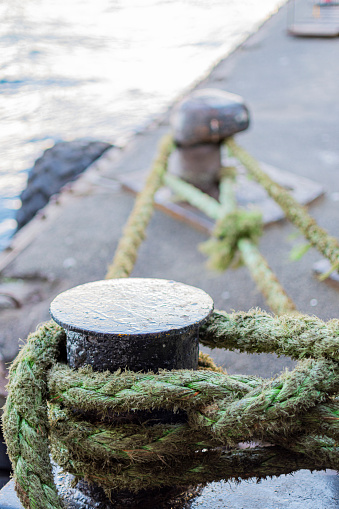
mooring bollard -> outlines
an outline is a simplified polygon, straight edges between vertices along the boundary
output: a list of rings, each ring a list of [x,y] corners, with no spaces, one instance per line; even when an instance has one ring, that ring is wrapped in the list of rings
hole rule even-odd
[[[249,124],[249,112],[243,100],[240,96],[215,89],[202,89],[194,92],[180,102],[174,110],[171,120],[174,141],[177,145],[177,149],[172,155],[169,166],[170,171],[206,192],[212,194],[218,182],[221,164],[221,142],[233,135],[248,128]]]
[[[52,302],[50,310],[53,319],[65,329],[67,334],[67,360],[70,367],[77,368],[89,364],[97,371],[125,369],[136,371],[157,371],[161,369],[198,369],[198,337],[200,325],[206,320],[213,310],[213,302],[210,296],[201,290],[178,282],[156,279],[129,278],[101,281],[90,283],[76,287],[61,294]],[[160,507],[161,500],[176,498],[184,491],[182,486],[177,490],[169,488],[146,490],[138,494],[125,491],[119,493],[110,501],[99,486],[80,481],[71,494],[61,488],[70,509],[107,509],[115,507]],[[171,422],[186,419],[183,414],[173,414],[167,411],[159,413],[138,413],[137,417],[145,421],[151,417],[154,422]],[[131,413],[130,418],[136,417],[136,413]]]

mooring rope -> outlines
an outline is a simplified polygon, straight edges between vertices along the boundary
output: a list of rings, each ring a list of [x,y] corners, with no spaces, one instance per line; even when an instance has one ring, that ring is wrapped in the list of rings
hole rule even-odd
[[[270,328],[279,353],[288,353],[297,358],[318,354],[316,359],[301,360],[295,369],[271,380],[207,371],[163,371],[157,374],[125,372],[95,373],[88,367],[75,371],[62,364],[56,364],[59,349],[64,348],[65,332],[52,321],[31,335],[10,369],[9,393],[4,414],[4,432],[14,472],[17,492],[26,509],[61,508],[52,476],[48,447],[50,443],[54,460],[77,477],[98,483],[107,491],[128,488],[137,491],[143,487],[176,485],[179,472],[182,482],[206,482],[214,478],[241,477],[248,466],[255,465],[255,472],[249,467],[247,477],[251,473],[259,477],[291,469],[291,462],[284,463],[289,456],[287,449],[300,456],[291,461],[306,468],[339,468],[338,442],[339,434],[339,403],[336,398],[339,390],[338,351],[334,340],[337,329],[334,322],[324,323],[317,319],[303,316],[276,318],[257,311],[247,316],[216,313],[202,331],[202,342],[209,345],[245,349],[245,329],[252,331],[249,351],[269,351],[268,338]],[[147,414],[144,422],[119,424],[119,418],[135,412],[148,412],[157,409],[187,412],[187,423],[149,426]],[[237,449],[223,453],[217,446],[230,446],[249,440],[263,440],[284,447],[286,453],[273,453],[274,463],[271,470],[258,458],[267,457],[263,446],[245,454]],[[94,412],[99,417],[109,415],[112,424],[86,422],[87,412]],[[313,340],[307,350],[307,331]],[[259,328],[267,332],[261,343]],[[230,330],[228,343],[226,329]],[[215,340],[211,341],[212,330]]]
[[[207,194],[194,186],[174,175],[167,173],[164,178],[164,183],[169,187],[176,193],[178,197],[183,199],[203,212],[209,217],[215,220],[219,219],[219,213],[220,205],[217,200]]]
[[[119,277],[127,277],[132,272],[140,245],[145,237],[145,231],[154,209],[154,194],[163,183],[167,185],[180,197],[216,221],[211,238],[201,246],[201,250],[208,255],[210,267],[220,270],[224,270],[241,259],[247,267],[253,279],[273,312],[277,314],[294,313],[296,309],[294,302],[288,295],[256,245],[262,233],[261,213],[241,209],[237,207],[232,211],[234,202],[229,178],[222,179],[220,189],[221,203],[195,187],[179,178],[166,172],[168,159],[174,147],[172,138],[166,135],[161,142],[158,153],[144,188],[137,198],[133,210],[125,227],[112,264],[109,268],[106,278]],[[290,194],[266,175],[261,169],[259,163],[233,141],[229,138],[227,145],[233,155],[242,163],[283,209],[289,219],[301,230],[307,239],[329,259],[335,269],[339,263],[339,245],[337,240],[326,233],[307,212],[305,208],[298,204]],[[231,200],[231,207],[223,196]]]
[[[200,341],[209,347],[236,349],[250,353],[273,352],[290,356],[300,361],[295,369],[270,381],[242,375],[231,376],[221,372],[206,355],[200,358],[201,370],[161,371],[157,374],[125,372],[95,373],[88,367],[75,371],[57,361],[65,346],[65,331],[52,321],[42,326],[31,335],[10,368],[9,392],[3,416],[4,434],[13,468],[16,490],[25,509],[62,509],[64,503],[59,499],[53,478],[49,451],[60,466],[78,478],[98,483],[109,495],[112,490],[127,489],[137,491],[153,487],[203,483],[214,480],[255,477],[259,479],[305,468],[313,469],[339,468],[339,419],[338,320],[325,323],[316,318],[298,315],[274,317],[259,311],[227,315],[223,312],[215,312],[201,331]],[[125,277],[130,274],[153,209],[154,194],[163,181],[172,144],[171,139],[167,138],[154,165],[145,190],[139,195],[113,263],[106,277]],[[159,409],[187,414],[187,422],[174,424],[153,424],[149,413]],[[200,197],[197,202],[203,202],[217,221],[223,204]],[[275,446],[240,449],[235,445],[248,440],[270,441]],[[240,238],[237,245],[243,253],[254,245],[247,238]],[[85,418],[96,415],[95,422]],[[194,201],[198,192],[193,190]],[[249,257],[255,259],[253,250]]]
[[[280,315],[288,313],[295,313],[297,312],[295,304],[283,288],[277,277],[269,266],[266,260],[261,254],[256,246],[246,238],[238,240],[238,248],[247,267],[248,268],[252,278],[255,282],[258,289],[260,290],[268,305],[275,314]]]
[[[30,335],[25,345],[11,366],[7,398],[3,416],[3,428],[8,454],[12,464],[16,490],[19,498],[25,509],[62,509],[63,505],[58,496],[54,482],[49,455],[49,443],[48,439],[49,427],[47,416],[47,375],[49,367],[54,363],[57,357],[61,340],[65,338],[65,332],[54,322],[49,322]]]
[[[157,156],[152,165],[151,170],[147,179],[143,190],[138,196],[135,202],[132,213],[130,215],[117,248],[113,262],[109,267],[106,275],[106,279],[110,279],[115,277],[128,277],[133,269],[137,257],[138,249],[145,238],[145,230],[151,218],[154,208],[154,196],[156,192],[162,184],[167,167],[168,158],[174,147],[172,138],[169,136],[164,136],[160,143]]]
[[[249,211],[232,207],[235,202],[232,198],[232,194],[227,177],[221,180],[221,190],[222,204],[194,186],[173,175],[166,174],[164,181],[178,196],[197,208],[216,221],[211,238],[200,246],[201,251],[209,256],[209,265],[213,268],[219,270],[225,270],[233,263],[239,262],[239,255],[265,298],[267,303],[275,314],[296,313],[295,305],[282,286],[265,259],[255,245],[262,233],[262,227],[261,214],[255,211]],[[232,205],[225,203],[225,195],[230,200]]]
[[[242,352],[255,353],[274,353],[291,357],[292,359],[299,360],[306,358],[318,358],[322,357],[339,362],[339,320],[333,319],[326,323],[314,316],[288,316],[274,317],[260,310],[255,310],[251,312],[241,312],[229,314],[215,310],[207,325],[203,325],[200,330],[199,339],[200,343],[211,348],[225,348]]]
[[[301,206],[291,195],[288,191],[271,179],[262,169],[259,162],[255,160],[252,156],[236,143],[233,138],[229,138],[226,143],[231,152],[245,167],[248,171],[276,202],[282,209],[287,217],[302,233],[309,242],[326,258],[331,262],[333,271],[339,269],[339,244],[337,239],[330,235],[322,228],[317,223],[308,213],[305,207]]]

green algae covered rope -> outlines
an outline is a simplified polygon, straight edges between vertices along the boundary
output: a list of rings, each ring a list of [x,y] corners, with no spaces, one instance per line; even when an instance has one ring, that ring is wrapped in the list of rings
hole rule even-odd
[[[276,202],[282,209],[287,217],[303,234],[313,247],[314,247],[326,258],[332,263],[332,270],[338,269],[339,265],[339,244],[337,239],[331,236],[322,228],[317,223],[308,213],[305,207],[301,206],[284,188],[275,182],[261,169],[260,164],[231,138],[229,138],[226,143],[227,147],[231,150],[232,154],[244,165],[249,172]]]
[[[53,479],[49,455],[47,407],[47,371],[55,363],[61,341],[65,338],[65,333],[58,325],[51,321],[40,328],[29,336],[26,344],[22,349],[10,369],[7,399],[3,416],[3,428],[9,456],[12,464],[16,490],[24,507],[31,509],[61,509],[63,506],[58,497]]]
[[[221,180],[221,194],[222,204],[194,186],[172,175],[166,174],[165,183],[182,198],[216,221],[215,227],[211,238],[200,246],[201,251],[209,256],[209,267],[219,270],[225,270],[235,261],[237,253],[241,254],[242,260],[249,270],[252,277],[258,286],[272,310],[276,314],[296,313],[295,305],[282,286],[264,258],[255,246],[262,232],[261,215],[254,211],[249,212],[238,208],[232,210],[235,201],[231,199],[231,206],[226,205],[226,198],[233,198],[228,177]]]
[[[295,305],[291,298],[282,289],[281,283],[280,283],[275,275],[268,265],[265,259],[260,253],[256,246],[246,238],[243,238],[238,241],[238,248],[247,267],[258,288],[261,292],[270,308],[278,315],[297,312]]]
[[[128,489],[137,491],[149,487],[232,478],[262,477],[290,472],[300,468],[338,468],[338,434],[339,404],[335,397],[338,393],[337,350],[335,346],[335,326],[319,323],[315,333],[321,336],[320,347],[314,344],[306,348],[302,322],[307,323],[308,317],[299,317],[301,336],[299,358],[316,356],[319,360],[310,359],[299,364],[295,370],[272,381],[264,381],[255,377],[229,376],[216,371],[189,372],[161,372],[157,375],[131,373],[95,374],[89,369],[73,372],[63,365],[55,365],[59,349],[65,340],[64,331],[52,321],[31,335],[11,368],[8,397],[3,418],[5,439],[13,466],[16,490],[25,509],[61,509],[64,505],[59,499],[54,483],[49,455],[49,446],[59,464],[77,477],[98,482],[108,493],[113,489]],[[155,190],[161,185],[172,143],[169,137],[163,145],[145,189],[139,196],[113,264],[106,277],[128,277],[134,265],[138,248],[151,215]],[[113,429],[103,423],[94,425],[78,419],[73,410],[75,405],[80,412],[90,409],[104,415],[110,410],[121,412],[159,408],[174,410],[183,409],[188,413],[188,423],[183,425],[138,426],[114,424]],[[232,445],[251,438],[270,440],[285,447],[259,447],[247,451],[235,450],[224,452],[214,450],[217,445]],[[224,322],[219,330],[220,313],[215,313],[203,332],[202,339],[216,346],[219,340],[226,344]],[[299,349],[284,346],[281,322],[272,327],[278,350]],[[258,341],[253,331],[249,347],[254,351],[266,348],[264,340]],[[218,329],[217,339],[212,342],[210,326]],[[204,358],[205,370],[214,370],[214,364]],[[239,346],[244,339],[239,333]]]
[[[50,441],[54,451],[53,456],[58,465],[62,462],[61,454],[55,451],[64,448],[68,449],[70,458],[95,458],[96,462],[108,463],[114,461],[118,461],[126,467],[132,462],[143,464],[166,460],[180,461],[184,457],[209,449],[214,449],[220,445],[220,440],[211,437],[208,433],[201,430],[192,430],[189,424],[160,424],[149,427],[132,424],[127,424],[118,426],[97,422],[93,424],[73,415],[69,410],[50,403],[49,415],[51,431]],[[322,447],[323,440],[338,442],[339,435],[339,405],[335,403],[316,405],[309,413],[299,417],[294,424],[294,430],[308,429],[308,433],[305,438],[299,435],[288,434],[288,439],[281,433],[276,433],[269,438],[292,451],[308,455],[312,454],[312,449]],[[338,454],[338,446],[332,443],[329,449],[332,455]],[[335,465],[336,458],[331,458],[331,464]],[[312,446],[307,445],[306,440],[312,441]],[[316,440],[317,433],[323,437]]]
[[[96,482],[110,495],[114,498],[114,490],[125,490],[137,492],[141,490],[167,486],[201,485],[203,479],[205,483],[222,480],[238,480],[253,478],[259,480],[272,476],[292,473],[299,469],[322,470],[328,465],[327,461],[314,460],[301,455],[298,456],[280,447],[258,447],[249,449],[224,451],[214,451],[199,453],[183,458],[174,464],[166,461],[146,464],[133,463],[127,467],[109,463],[103,467],[102,463],[88,463],[78,459],[70,462],[67,448],[61,449],[60,454],[61,466],[77,478],[79,472],[89,471],[87,480],[95,478]]]
[[[133,409],[145,411],[160,408],[170,410],[177,408],[188,412],[191,431],[201,431],[212,439],[219,439],[223,445],[231,445],[254,437],[262,439],[293,430],[296,425],[296,417],[301,413],[337,393],[339,389],[338,367],[331,361],[310,359],[302,362],[291,372],[283,373],[279,378],[270,381],[250,378],[248,387],[246,377],[233,377],[217,373],[186,371],[173,371],[156,374],[136,374],[129,372],[99,375],[88,370],[74,372],[65,366],[55,367],[50,374],[49,388],[52,401],[71,409],[75,406],[85,412],[95,411],[104,414],[108,412],[129,412]]]
[[[209,240],[200,245],[200,250],[205,254],[209,256],[208,266],[213,269],[220,271],[224,271],[233,265],[236,265],[237,255],[242,252],[239,248],[239,241],[245,239],[254,246],[258,241],[262,233],[261,214],[255,211],[250,212],[238,208],[217,219],[211,238]],[[246,259],[247,253],[243,252],[242,261],[247,265]],[[251,273],[255,267],[251,266]]]
[[[260,310],[254,310],[249,312],[240,312],[229,314],[222,311],[214,311],[208,322],[200,328],[199,337],[200,343],[211,348],[225,348],[250,353],[275,353],[279,355],[285,355],[297,360],[305,358],[327,358],[339,363],[339,320],[335,319],[325,322],[314,316],[289,316],[274,317],[267,313]]]
[[[160,144],[157,156],[153,163],[152,168],[147,178],[144,189],[137,197],[132,212],[124,229],[122,238],[120,239],[113,262],[109,267],[105,279],[124,277],[128,277],[132,271],[136,261],[138,250],[145,237],[145,230],[151,218],[154,208],[154,196],[156,192],[162,184],[167,167],[168,158],[174,147],[173,141],[170,136],[164,136]]]
[[[179,198],[181,198],[205,213],[209,217],[215,220],[219,218],[219,213],[220,205],[217,200],[216,200],[191,184],[171,174],[167,173],[164,178],[164,183],[174,191]]]
[[[248,211],[237,206],[236,198],[234,190],[234,168],[222,168],[224,174],[221,178],[219,185],[219,204],[216,222],[211,237],[212,238],[200,245],[200,250],[209,256],[208,266],[218,271],[223,271],[232,266],[239,264],[239,256],[241,252],[239,248],[239,241],[246,238],[253,246],[257,244],[262,234],[262,214],[258,211]],[[241,260],[246,264],[246,252]],[[250,266],[251,272],[254,268]]]
[[[43,326],[35,333],[31,335],[11,368],[8,398],[4,414],[4,432],[13,466],[17,492],[26,509],[62,508],[53,482],[48,451],[48,432],[52,452],[59,463],[76,476],[99,482],[107,490],[128,488],[137,490],[150,486],[178,484],[178,472],[186,476],[183,481],[205,482],[214,478],[225,478],[251,471],[251,452],[246,456],[247,466],[241,463],[241,452],[235,450],[226,457],[220,452],[215,454],[216,445],[233,445],[245,440],[268,440],[303,456],[293,462],[311,468],[339,468],[338,441],[338,425],[339,405],[335,398],[339,390],[338,365],[329,354],[332,350],[324,340],[317,349],[318,360],[310,359],[300,362],[295,370],[285,373],[273,380],[264,380],[254,377],[232,376],[210,371],[162,371],[158,374],[125,372],[107,373],[93,373],[89,367],[74,371],[62,364],[56,364],[59,347],[64,348],[65,335],[61,328],[52,322]],[[75,407],[81,413],[93,410],[98,416],[113,412],[118,414],[140,410],[145,411],[161,408],[175,411],[179,409],[187,412],[188,422],[183,425],[162,425],[149,428],[145,422],[139,426],[114,424],[107,428],[104,423],[91,424],[81,420],[74,412]],[[291,463],[284,464],[287,451],[269,469],[264,461],[254,462],[258,469],[256,473],[259,477],[290,469]],[[284,329],[285,323],[283,319],[271,327],[278,343],[284,341],[277,328]],[[322,323],[319,319],[317,333],[323,338],[327,331],[335,331],[334,326]],[[298,317],[300,335],[308,324],[309,317]],[[303,357],[314,352],[312,348],[305,354],[302,340],[300,350],[295,356]],[[260,448],[254,453],[263,458],[267,452]],[[213,318],[202,334],[203,341],[209,326],[214,326]],[[88,456],[92,453],[101,458],[95,461]],[[107,467],[98,470],[98,461]],[[49,404],[49,421],[46,413]],[[297,320],[296,316],[286,320]],[[153,482],[150,474],[153,469]]]

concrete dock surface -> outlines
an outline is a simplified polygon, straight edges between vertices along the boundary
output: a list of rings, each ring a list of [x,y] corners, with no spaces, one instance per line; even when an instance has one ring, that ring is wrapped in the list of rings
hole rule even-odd
[[[237,141],[259,160],[322,184],[325,192],[323,197],[309,207],[311,215],[332,235],[339,238],[338,216],[339,204],[339,38],[293,38],[286,34],[289,7],[288,3],[234,52],[215,67],[197,88],[217,88],[241,95],[250,109],[251,128],[235,137]],[[12,249],[0,254],[1,290],[11,292],[20,303],[21,307],[5,305],[0,309],[1,332],[0,353],[6,362],[12,360],[18,351],[19,339],[23,339],[42,322],[49,319],[49,304],[57,294],[76,285],[104,278],[108,265],[112,259],[124,225],[133,206],[134,196],[123,190],[119,183],[120,175],[150,167],[160,139],[169,129],[169,112],[157,124],[135,137],[125,149],[108,151],[84,173],[74,185],[69,187],[33,221],[21,230],[13,241]],[[132,276],[172,279],[201,288],[211,295],[217,309],[246,311],[256,307],[269,310],[245,267],[218,274],[207,269],[205,258],[197,248],[206,239],[206,235],[159,211],[155,211]],[[250,482],[235,484],[216,483],[207,487],[192,504],[193,508],[259,508],[263,509],[298,508],[323,509],[339,507],[339,480],[334,471],[313,473],[302,471],[292,476],[284,476],[265,481],[258,485]],[[300,261],[294,262],[289,259],[291,248],[304,240],[290,223],[285,220],[266,228],[259,247],[300,312],[317,316],[324,320],[338,318],[339,284],[319,281],[312,271],[313,264],[322,257],[315,249],[309,250]],[[290,359],[267,355],[249,355],[218,350],[212,352],[213,358],[230,372],[269,377],[295,365]],[[0,491],[0,508],[19,508],[18,502],[6,505],[4,494],[12,493],[12,485]],[[298,14],[306,13],[310,6],[306,0],[300,0]]]

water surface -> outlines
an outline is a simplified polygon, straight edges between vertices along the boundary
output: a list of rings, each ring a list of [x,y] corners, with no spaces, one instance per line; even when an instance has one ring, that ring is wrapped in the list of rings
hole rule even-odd
[[[167,0],[28,0],[3,0],[0,4],[0,119],[0,250],[6,246],[16,226],[15,211],[20,205],[19,194],[26,185],[27,171],[46,148],[52,146],[55,141],[87,138],[124,144],[130,135],[144,127],[166,109],[173,100],[200,78],[221,58],[225,56],[285,1],[283,0]]]

